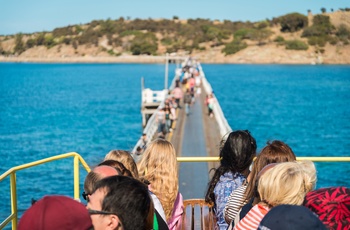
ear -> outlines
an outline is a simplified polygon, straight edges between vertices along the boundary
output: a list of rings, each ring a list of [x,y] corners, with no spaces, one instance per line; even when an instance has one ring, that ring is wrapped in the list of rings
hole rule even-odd
[[[122,225],[121,224],[119,217],[116,215],[109,215],[109,220],[108,218],[109,222],[108,225],[108,229],[114,230],[116,229],[120,229],[117,227]]]

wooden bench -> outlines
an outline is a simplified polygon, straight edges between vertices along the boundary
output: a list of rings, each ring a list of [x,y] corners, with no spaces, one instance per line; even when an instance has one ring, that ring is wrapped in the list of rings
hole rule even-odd
[[[188,200],[184,200],[184,212],[182,218],[182,225],[181,229],[184,230],[213,230],[216,223],[215,216],[213,212],[213,208],[211,204],[206,203],[204,199],[186,199]]]

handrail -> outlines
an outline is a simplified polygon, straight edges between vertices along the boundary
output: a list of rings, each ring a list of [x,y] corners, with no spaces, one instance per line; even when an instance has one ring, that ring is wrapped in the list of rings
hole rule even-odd
[[[28,168],[36,166],[57,160],[59,160],[70,157],[74,157],[73,168],[74,166],[74,199],[79,199],[80,194],[79,191],[79,161],[88,173],[90,172],[90,168],[82,157],[78,153],[74,152],[69,152],[71,153],[67,153],[47,158],[29,163],[18,166],[13,167],[4,173],[0,177],[0,183],[4,179],[10,176],[10,180],[11,202],[11,213],[0,225],[0,229],[4,228],[12,220],[12,230],[16,230],[17,228],[18,217],[17,204],[17,197],[16,176],[16,172]]]
[[[350,157],[296,157],[296,160],[300,161],[303,160],[309,160],[315,162],[350,162]],[[217,157],[177,157],[177,161],[180,162],[219,162],[221,158]]]

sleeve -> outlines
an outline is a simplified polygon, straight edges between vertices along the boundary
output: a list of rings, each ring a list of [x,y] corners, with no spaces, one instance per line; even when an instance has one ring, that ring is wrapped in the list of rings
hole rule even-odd
[[[228,223],[232,223],[231,222],[235,217],[243,205],[246,203],[244,198],[245,196],[245,192],[247,187],[246,185],[242,185],[242,186],[232,192],[229,197],[223,212],[224,214],[225,221]]]
[[[183,204],[183,198],[181,194],[182,193],[178,193],[176,200],[175,200],[173,212],[171,217],[168,222],[168,226],[170,230],[175,230],[180,228],[182,223],[182,216],[184,207]]]

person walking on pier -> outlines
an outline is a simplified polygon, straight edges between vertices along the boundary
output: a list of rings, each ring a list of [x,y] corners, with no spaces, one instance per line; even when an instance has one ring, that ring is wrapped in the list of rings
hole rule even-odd
[[[176,86],[175,87],[172,91],[172,94],[175,99],[175,100],[177,107],[177,108],[181,109],[180,103],[180,99],[181,100],[183,96],[183,92],[180,86],[180,83],[178,82],[176,82]]]
[[[190,111],[190,107],[192,102],[192,96],[189,89],[187,89],[185,95],[184,94],[184,99],[185,109],[186,115],[189,115]]]

